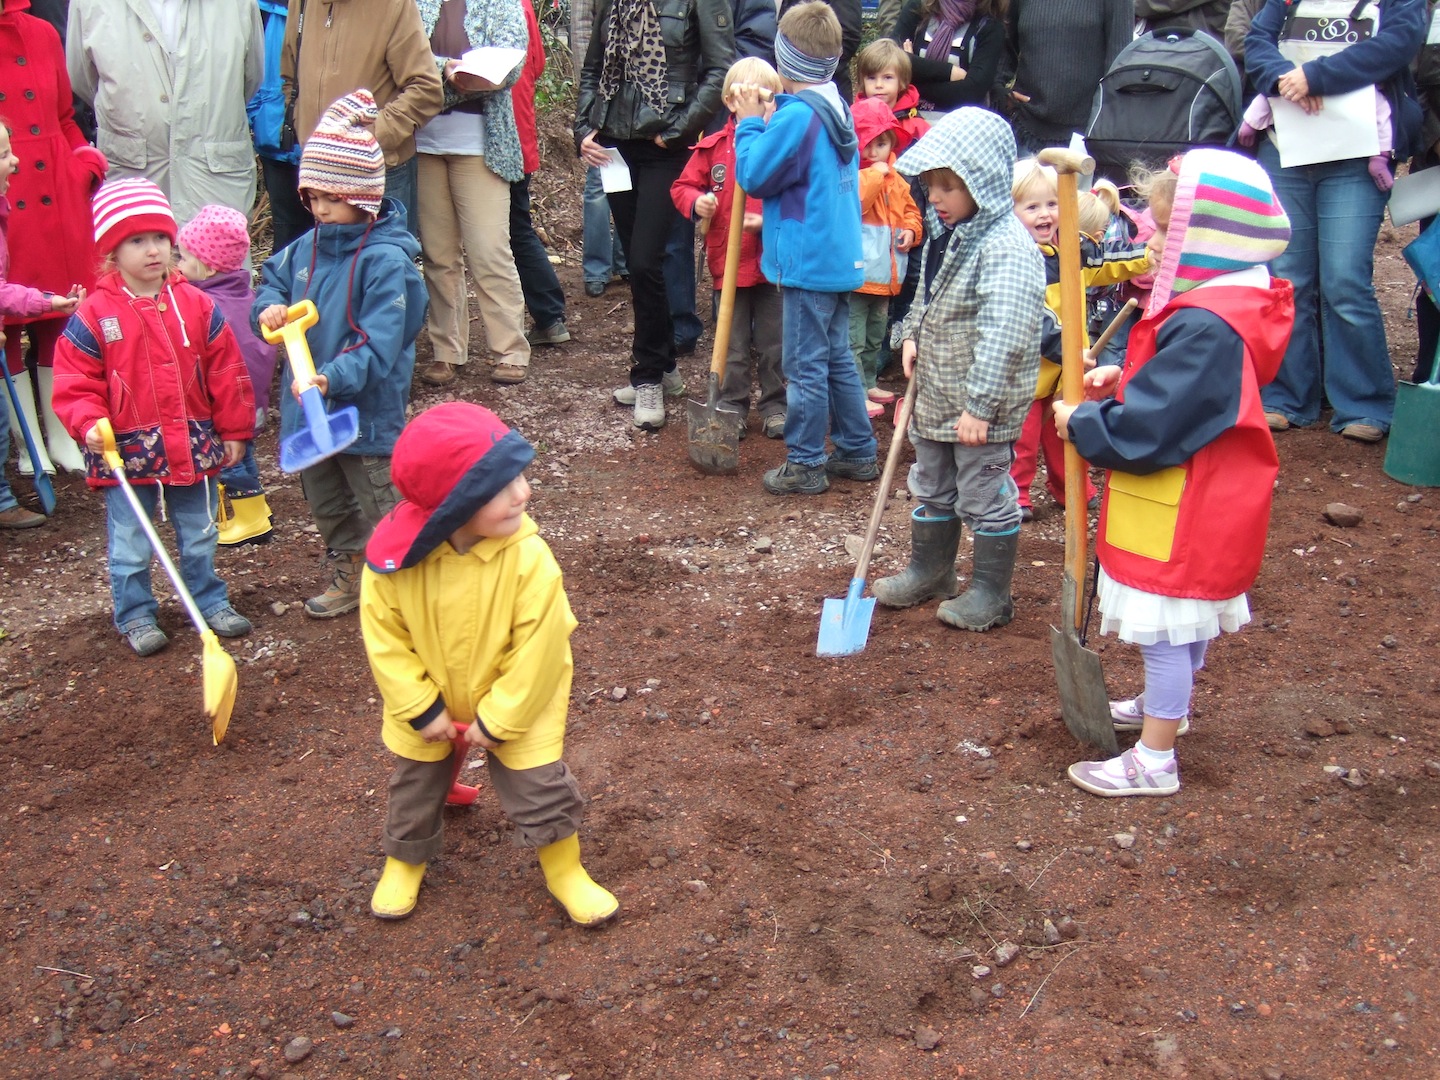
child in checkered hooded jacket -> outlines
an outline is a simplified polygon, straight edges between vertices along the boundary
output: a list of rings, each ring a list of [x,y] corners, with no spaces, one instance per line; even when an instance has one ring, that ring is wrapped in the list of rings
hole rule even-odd
[[[918,379],[915,409],[908,432],[917,454],[907,482],[920,504],[912,515],[912,550],[909,564],[901,573],[875,582],[875,597],[886,606],[906,607],[940,597],[937,616],[948,625],[979,632],[1008,623],[1015,613],[1010,591],[1020,523],[1019,492],[1009,474],[1014,440],[1018,437],[1039,370],[1039,332],[1046,279],[1040,253],[1012,211],[1011,184],[1016,142],[1004,119],[986,110],[968,107],[950,113],[898,159],[897,171],[922,178],[930,204],[943,226],[953,229],[939,269],[902,323],[902,360],[906,376]],[[975,538],[970,587],[960,596],[955,563],[963,521]]]

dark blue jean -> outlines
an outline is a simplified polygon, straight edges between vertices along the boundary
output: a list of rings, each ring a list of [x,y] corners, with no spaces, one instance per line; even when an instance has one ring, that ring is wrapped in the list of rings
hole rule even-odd
[[[664,271],[666,292],[671,314],[674,340],[677,347],[687,350],[693,348],[703,332],[703,325],[697,315],[695,299],[696,285],[694,258],[695,231],[693,221],[678,214],[666,248]]]
[[[548,328],[565,318],[565,295],[548,255],[536,232],[531,213],[528,174],[523,180],[511,184],[509,230],[511,248],[525,302],[536,328]]]
[[[262,494],[264,489],[259,477],[252,441],[248,441],[246,445],[245,455],[237,465],[221,468],[220,481],[225,487],[228,498],[242,498]]]
[[[407,226],[412,235],[418,237],[418,220],[417,211],[418,189],[418,155],[413,155],[409,160],[399,165],[386,168],[385,187],[384,195],[397,199],[405,208]]]
[[[626,275],[627,271],[624,249],[617,232],[612,225],[610,204],[603,188],[599,169],[592,166],[587,169],[583,198],[583,275],[586,283],[608,284],[612,276]]]
[[[794,288],[781,288],[782,306],[783,371],[788,381],[785,438],[790,462],[814,468],[828,459],[825,447],[827,429],[840,458],[857,461],[875,461],[878,447],[866,409],[864,392],[849,344],[849,294],[817,292]]]

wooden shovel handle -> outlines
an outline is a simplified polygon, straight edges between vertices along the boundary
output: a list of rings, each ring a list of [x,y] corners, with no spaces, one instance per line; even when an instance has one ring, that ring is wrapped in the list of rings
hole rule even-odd
[[[1083,367],[1085,306],[1081,273],[1076,172],[1057,167],[1058,178],[1059,226],[1057,240],[1060,275],[1060,310],[1062,345],[1062,400],[1070,406],[1083,402]],[[1088,522],[1085,492],[1086,464],[1072,442],[1066,440],[1064,445],[1066,514],[1065,573],[1078,584],[1084,581],[1087,558]],[[1078,633],[1083,613],[1083,604],[1076,604],[1075,627]],[[1080,156],[1068,151],[1047,151],[1041,154],[1064,154],[1067,162]]]
[[[1059,174],[1084,175],[1094,174],[1095,162],[1092,157],[1067,148],[1045,148],[1038,153],[1037,158],[1041,164],[1053,167]]]
[[[876,538],[898,462],[900,449],[906,437],[910,415],[913,409],[919,375],[912,373],[905,393],[895,411],[895,428],[869,521],[855,575],[856,579],[864,580],[867,574]]]
[[[710,370],[716,377],[718,381],[723,382],[732,323],[741,246],[746,195],[740,184],[735,181],[733,194],[720,303],[717,315]]]

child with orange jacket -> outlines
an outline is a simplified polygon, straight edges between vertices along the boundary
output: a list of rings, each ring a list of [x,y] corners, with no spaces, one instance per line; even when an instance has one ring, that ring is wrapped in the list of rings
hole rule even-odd
[[[747,196],[742,223],[742,235],[733,314],[724,378],[720,390],[721,406],[740,414],[742,439],[746,430],[752,379],[750,356],[752,346],[758,358],[753,370],[760,387],[756,406],[766,438],[783,438],[786,414],[786,390],[782,369],[782,330],[780,293],[764,276],[760,266],[762,201]],[[680,177],[671,186],[671,199],[681,215],[709,223],[705,237],[706,253],[718,305],[719,287],[723,280],[732,216],[735,161],[735,121],[732,115],[723,129],[698,141]],[[756,85],[778,94],[784,91],[777,72],[764,59],[746,56],[728,70],[722,87],[722,100],[728,103],[735,84]],[[665,377],[666,392],[678,395],[685,391],[678,371]]]
[[[850,343],[867,397],[867,412],[872,418],[883,412],[883,404],[894,400],[894,395],[877,387],[877,381],[887,337],[890,298],[900,293],[906,278],[909,252],[922,234],[923,223],[906,178],[895,171],[895,151],[901,147],[902,133],[891,109],[881,98],[857,99],[853,109],[854,124],[861,153],[859,180],[866,282],[851,296],[849,320]]]

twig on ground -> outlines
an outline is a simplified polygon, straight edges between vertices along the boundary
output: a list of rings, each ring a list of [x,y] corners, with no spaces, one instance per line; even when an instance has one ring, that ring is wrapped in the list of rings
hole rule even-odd
[[[314,752],[314,747],[308,750],[297,759],[297,763],[302,762],[307,757]]]
[[[606,315],[612,315],[626,305],[627,301],[621,300],[607,310]]]
[[[1048,861],[1036,877],[1026,888],[1027,892],[1031,891],[1051,865],[1065,853],[1063,849]]]
[[[871,845],[870,851],[879,856],[882,860],[882,868],[888,877],[888,865],[893,859],[888,848],[882,848],[877,841],[871,838],[860,830],[856,829],[852,826],[851,829],[863,838]]]
[[[85,973],[63,968],[40,965],[34,965],[39,970],[55,973],[66,974],[93,981],[95,977]]]
[[[1083,946],[1076,948],[1056,962],[1056,964],[1041,982],[1020,1015],[1018,1019],[1022,1019],[1030,1010],[1042,992],[1045,986],[1061,964],[1077,953],[1082,950]]]
[[[519,1021],[512,1030],[516,1030],[526,1022],[538,1010],[540,1002],[537,1002],[526,1015],[526,1016]]]
[[[961,903],[965,910],[974,920],[988,939],[993,947],[998,947],[998,943],[985,926],[977,913],[971,907],[968,899]]]

